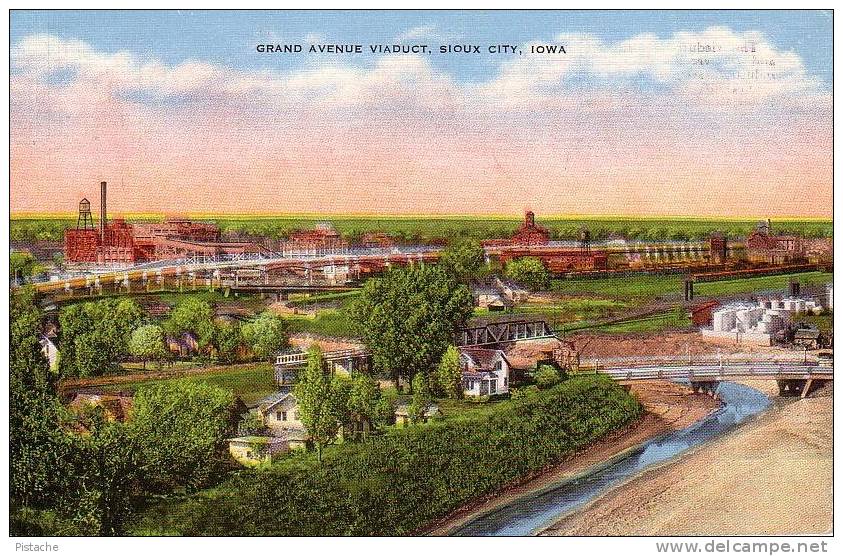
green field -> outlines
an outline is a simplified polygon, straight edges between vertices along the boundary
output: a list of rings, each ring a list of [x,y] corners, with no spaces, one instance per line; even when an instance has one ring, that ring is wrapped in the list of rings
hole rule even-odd
[[[475,308],[473,316],[480,318],[492,316],[504,315],[508,318],[522,317],[527,318],[535,318],[539,316],[552,323],[559,323],[602,318],[615,311],[628,307],[628,303],[616,300],[606,299],[595,299],[584,298],[580,299],[569,299],[550,304],[531,303],[519,305],[509,312],[503,313],[490,311],[483,308]]]
[[[239,397],[247,404],[258,400],[276,391],[273,367],[268,363],[257,363],[250,365],[239,365],[229,370],[208,372],[207,374],[188,376],[187,380],[204,382],[231,391],[234,395]],[[110,391],[127,390],[132,391],[142,385],[149,385],[181,379],[179,378],[143,380],[106,386],[105,389]]]
[[[354,240],[367,232],[383,232],[405,241],[422,242],[466,236],[484,239],[510,236],[522,222],[520,215],[510,217],[482,216],[408,217],[386,216],[382,217],[360,216],[219,216],[199,215],[196,219],[217,223],[224,233],[280,238],[287,236],[291,230],[311,228],[319,222],[330,221],[345,238]],[[723,231],[732,237],[745,236],[758,222],[752,219],[659,218],[597,217],[543,217],[540,213],[536,222],[550,229],[553,239],[577,239],[581,227],[588,227],[594,239],[614,237],[643,240],[683,240],[704,239],[713,231]],[[63,230],[76,224],[75,216],[14,216],[10,223],[10,240],[17,241],[47,240],[58,241],[63,238]],[[777,231],[784,233],[796,233],[811,237],[832,237],[834,224],[829,220],[806,220],[788,219],[773,222]],[[161,219],[151,215],[129,216],[128,221],[148,221]]]
[[[570,280],[552,280],[551,289],[555,292],[572,295],[585,295],[632,302],[640,302],[650,299],[676,297],[682,295],[684,279],[681,275],[660,276],[656,275],[639,275],[639,276]],[[797,280],[803,283],[824,283],[832,280],[832,273],[808,272],[794,274],[736,279],[712,282],[695,283],[694,291],[696,296],[723,296],[771,290],[785,290],[791,280]]]
[[[617,323],[593,326],[588,323],[575,323],[561,328],[564,333],[583,331],[598,332],[612,334],[643,333],[658,333],[666,330],[687,329],[691,324],[690,320],[685,313],[668,312]]]

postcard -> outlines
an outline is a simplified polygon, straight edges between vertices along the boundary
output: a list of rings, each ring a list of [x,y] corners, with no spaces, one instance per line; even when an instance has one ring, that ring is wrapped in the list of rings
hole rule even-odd
[[[394,10],[14,10],[10,11],[9,528],[21,550],[52,550],[68,537],[266,537],[549,536],[547,549],[561,550],[575,539],[634,537],[655,552],[824,552],[833,527],[833,14],[822,10]]]

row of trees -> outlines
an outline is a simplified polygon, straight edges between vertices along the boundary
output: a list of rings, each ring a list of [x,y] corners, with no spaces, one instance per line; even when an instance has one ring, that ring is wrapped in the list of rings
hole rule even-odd
[[[195,339],[200,357],[230,363],[244,357],[268,358],[287,345],[287,327],[285,322],[275,314],[267,312],[242,325],[238,322],[216,322],[211,304],[200,299],[189,298],[178,304],[163,323],[154,322],[134,300],[125,298],[120,300],[106,300],[77,304],[63,308],[59,315],[60,335],[60,347],[59,369],[62,376],[82,377],[99,375],[117,370],[121,360],[130,355],[145,361],[163,361],[170,355],[165,342],[168,335],[177,338],[187,333]]]
[[[12,296],[10,327],[10,498],[12,509],[12,533],[17,535],[84,534],[115,534],[129,514],[138,496],[201,488],[211,483],[223,461],[219,456],[236,409],[230,392],[199,382],[182,381],[140,388],[134,397],[131,420],[125,424],[108,420],[100,408],[90,407],[79,415],[71,413],[60,404],[56,388],[58,375],[49,370],[38,343],[41,315],[30,291],[24,290]]]

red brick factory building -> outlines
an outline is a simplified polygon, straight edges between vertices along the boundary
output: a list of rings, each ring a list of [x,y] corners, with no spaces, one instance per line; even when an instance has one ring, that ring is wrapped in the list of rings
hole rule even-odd
[[[109,265],[118,264],[133,264],[158,260],[175,259],[190,256],[217,256],[225,254],[239,254],[263,251],[263,247],[249,242],[220,242],[220,230],[216,225],[194,222],[184,219],[169,219],[159,223],[128,223],[119,217],[108,223],[106,199],[107,183],[101,181],[99,226],[95,227],[88,199],[80,200],[76,228],[65,230],[64,243],[65,262]]]
[[[535,257],[541,260],[544,265],[551,273],[564,273],[574,271],[606,270],[608,266],[608,255],[602,251],[591,251],[590,246],[590,239],[586,231],[581,239],[581,246],[577,248],[550,246],[550,231],[546,228],[536,224],[533,211],[527,211],[523,222],[513,236],[507,239],[497,239],[484,241],[483,245],[489,252],[497,254],[501,263],[505,264],[512,260],[524,257]]]

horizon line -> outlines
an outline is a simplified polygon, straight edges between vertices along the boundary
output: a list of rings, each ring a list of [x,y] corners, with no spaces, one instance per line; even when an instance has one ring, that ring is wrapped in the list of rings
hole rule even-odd
[[[523,213],[518,215],[497,213],[489,214],[471,214],[459,213],[437,214],[426,213],[412,214],[354,213],[233,213],[213,213],[191,212],[177,213],[155,212],[126,212],[113,214],[110,218],[142,219],[155,218],[176,218],[267,219],[277,218],[282,219],[390,219],[399,220],[422,219],[435,220],[439,219],[456,220],[523,220]],[[770,217],[760,216],[666,215],[577,214],[550,214],[544,215],[536,214],[536,220],[604,220],[608,219],[629,220],[739,221],[762,220],[826,222],[834,222],[833,217],[805,216],[784,216]],[[9,221],[33,219],[71,219],[77,216],[78,212],[33,212],[27,211],[15,212],[9,211]]]

